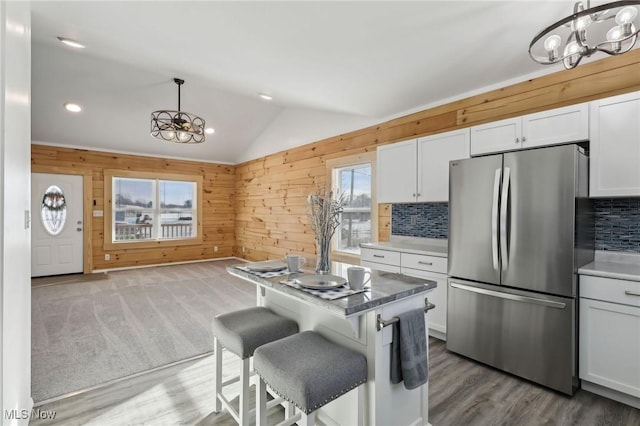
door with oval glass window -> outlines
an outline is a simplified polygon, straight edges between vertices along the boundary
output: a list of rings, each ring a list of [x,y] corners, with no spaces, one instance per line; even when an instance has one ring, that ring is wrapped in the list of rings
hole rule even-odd
[[[79,175],[32,173],[32,277],[79,273],[83,273],[83,176]]]

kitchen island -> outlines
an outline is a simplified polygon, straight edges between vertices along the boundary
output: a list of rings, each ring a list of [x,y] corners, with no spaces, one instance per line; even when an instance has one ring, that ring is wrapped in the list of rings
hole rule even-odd
[[[368,380],[365,390],[365,425],[428,425],[428,383],[413,390],[406,390],[403,383],[392,384],[390,380],[390,360],[392,337],[392,327],[385,327],[386,321],[391,320],[398,314],[415,309],[424,309],[430,305],[426,298],[429,292],[437,286],[434,281],[375,270],[371,270],[372,277],[366,291],[333,300],[326,300],[309,293],[282,283],[308,272],[267,277],[247,270],[243,264],[227,267],[229,273],[254,283],[257,287],[257,305],[268,307],[277,313],[297,321],[301,331],[314,330],[333,342],[360,352],[366,356],[368,364]],[[321,423],[348,425],[356,423],[356,412],[357,402],[355,394],[346,394],[321,408],[316,415]],[[348,264],[333,262],[332,274],[345,277]]]

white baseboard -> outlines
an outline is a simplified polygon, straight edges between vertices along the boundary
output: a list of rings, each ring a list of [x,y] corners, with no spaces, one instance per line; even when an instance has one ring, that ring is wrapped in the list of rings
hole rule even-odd
[[[233,256],[229,257],[215,258],[206,259],[202,259],[189,261],[173,262],[156,264],[145,265],[141,265],[117,268],[99,269],[94,270],[90,273],[100,273],[127,270],[147,268],[162,266],[178,265],[185,264],[198,263],[214,261],[226,260],[235,259],[239,261],[246,262],[244,259]]]
[[[631,406],[635,408],[640,409],[640,399],[624,393],[608,388],[602,386],[597,384],[582,380],[581,388],[586,391],[591,392],[622,403]]]

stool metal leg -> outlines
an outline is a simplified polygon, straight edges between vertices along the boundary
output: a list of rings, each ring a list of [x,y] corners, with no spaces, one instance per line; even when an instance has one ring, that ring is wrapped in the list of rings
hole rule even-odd
[[[222,392],[222,346],[217,338],[214,338],[214,409],[214,413],[218,413],[222,410],[222,405],[218,395]]]
[[[249,392],[250,370],[250,358],[245,358],[247,359],[242,360],[242,365],[240,379],[241,389],[239,397],[239,420],[240,426],[249,426]]]

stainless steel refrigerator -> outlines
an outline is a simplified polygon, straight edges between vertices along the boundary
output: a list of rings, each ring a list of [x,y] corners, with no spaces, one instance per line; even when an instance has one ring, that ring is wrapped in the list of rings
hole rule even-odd
[[[563,145],[454,161],[450,163],[449,211],[447,349],[562,392],[572,394],[577,386],[577,268],[593,260],[593,216],[588,194],[588,158],[578,145]]]

